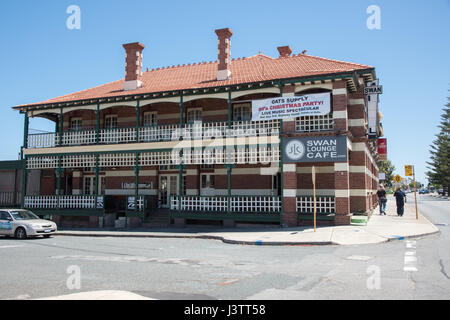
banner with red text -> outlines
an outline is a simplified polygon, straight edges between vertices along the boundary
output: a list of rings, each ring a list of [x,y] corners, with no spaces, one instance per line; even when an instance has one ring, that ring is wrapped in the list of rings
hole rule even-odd
[[[300,96],[281,97],[259,100],[252,100],[252,121],[257,121],[277,119],[295,118],[302,116],[320,116],[330,113],[330,93],[321,93],[317,94],[311,94]]]

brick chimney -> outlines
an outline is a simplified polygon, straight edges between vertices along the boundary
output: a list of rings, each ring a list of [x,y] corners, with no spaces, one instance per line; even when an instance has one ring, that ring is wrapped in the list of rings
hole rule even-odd
[[[217,80],[228,80],[231,76],[230,66],[231,64],[231,55],[230,51],[231,43],[230,39],[233,34],[229,28],[225,28],[221,29],[214,30],[218,37],[218,63]]]
[[[279,53],[279,57],[281,58],[284,57],[289,57],[291,55],[292,51],[289,46],[280,46],[282,47],[277,47]]]
[[[122,44],[126,52],[125,77],[124,90],[134,90],[140,88],[142,85],[142,56],[143,58],[142,52],[145,47],[144,45],[138,42],[133,43]]]

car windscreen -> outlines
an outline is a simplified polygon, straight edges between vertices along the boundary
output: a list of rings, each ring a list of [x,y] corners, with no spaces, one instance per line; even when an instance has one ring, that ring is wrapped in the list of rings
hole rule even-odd
[[[26,210],[22,211],[10,211],[11,214],[15,220],[25,220],[38,219],[40,218],[30,211]]]

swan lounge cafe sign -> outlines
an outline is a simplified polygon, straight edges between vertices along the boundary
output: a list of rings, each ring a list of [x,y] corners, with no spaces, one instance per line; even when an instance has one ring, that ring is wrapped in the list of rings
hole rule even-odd
[[[282,147],[283,162],[287,163],[292,162],[334,162],[347,161],[347,136],[343,135],[344,136],[332,136],[310,137],[284,138],[281,143]]]

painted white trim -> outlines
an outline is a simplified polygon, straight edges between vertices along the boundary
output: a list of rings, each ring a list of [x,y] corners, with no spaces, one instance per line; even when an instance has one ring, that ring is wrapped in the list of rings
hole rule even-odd
[[[268,87],[270,88],[266,88],[251,90],[247,90],[236,92],[232,92],[231,94],[231,98],[233,99],[238,98],[238,97],[252,94],[263,93],[274,93],[279,95],[280,93],[280,89],[277,87]]]
[[[335,169],[334,170],[334,166],[316,166],[315,165],[316,173],[334,173]],[[299,173],[306,173],[311,174],[312,172],[312,167],[297,167],[296,172]]]
[[[366,123],[364,119],[348,119],[348,126],[351,127],[365,127],[366,125]]]
[[[193,176],[198,175],[199,171],[196,169],[187,169],[186,171],[186,175],[189,176]]]
[[[296,172],[296,164],[283,164],[283,172]]]
[[[334,165],[335,172],[336,171],[349,171],[349,164],[347,163],[342,163],[336,162]]]
[[[335,111],[332,113],[333,117],[333,119],[347,119],[348,115],[346,110],[344,111]]]
[[[136,107],[137,104],[136,101],[131,101],[127,102],[116,102],[112,103],[100,104],[100,105],[99,109],[101,110],[106,109],[112,107],[118,107],[123,106]]]
[[[344,198],[349,198],[350,194],[349,190],[342,190],[336,189],[335,192],[335,197],[338,198],[338,197],[341,198],[341,197]]]
[[[133,189],[105,189],[105,195],[135,195],[135,190]],[[138,195],[156,195],[158,194],[158,190],[156,189],[139,189],[138,191]]]
[[[316,196],[335,196],[335,189],[317,189],[315,190]],[[297,189],[297,195],[302,196],[313,196],[313,192],[314,193],[312,189]]]
[[[351,105],[365,105],[365,100],[363,99],[349,99],[348,104]]]
[[[140,105],[142,107],[146,105],[157,103],[180,103],[180,97],[165,97],[167,98],[163,98],[151,99],[141,100]]]
[[[232,195],[243,196],[271,196],[274,190],[270,189],[232,189],[231,192]],[[228,190],[226,189],[215,189],[215,195],[220,196],[224,196],[228,195]]]
[[[262,174],[262,169],[267,169],[272,168],[270,167],[268,168],[233,168],[231,174],[234,175],[264,175],[266,174]],[[227,175],[227,169],[221,168],[215,168],[214,170],[214,174],[217,175]]]
[[[295,93],[298,94],[304,91],[312,89],[325,89],[332,90],[332,83],[330,82],[331,83],[320,84],[308,85],[296,84],[295,87]]]
[[[186,195],[189,196],[195,196],[199,195],[199,191],[196,189],[186,189]]]
[[[105,176],[110,177],[135,177],[135,172],[131,170],[108,170],[106,171],[105,172]],[[140,170],[139,173],[139,177],[150,176],[157,176],[157,171],[155,170]]]
[[[283,197],[296,197],[297,195],[297,190],[295,189],[283,189]]]
[[[333,89],[332,92],[333,95],[343,95],[341,94],[347,95],[347,89],[345,88],[336,88],[338,89]]]
[[[98,105],[88,105],[84,106],[80,106],[72,107],[63,108],[63,114],[73,111],[82,110],[96,110],[97,106]]]
[[[226,91],[225,93],[221,93],[209,94],[201,95],[189,96],[183,97],[183,102],[185,102],[202,99],[209,99],[207,98],[216,99],[223,99],[227,100],[228,98],[228,94]]]

